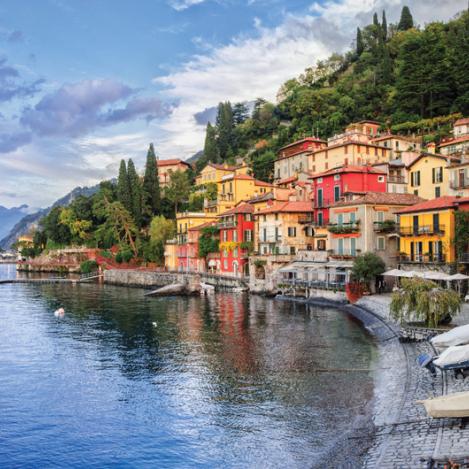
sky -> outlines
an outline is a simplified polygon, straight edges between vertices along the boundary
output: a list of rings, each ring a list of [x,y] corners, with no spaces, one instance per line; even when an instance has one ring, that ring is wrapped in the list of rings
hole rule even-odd
[[[416,22],[421,25],[436,20],[447,20],[468,6],[464,0],[128,0],[0,0],[0,204],[10,208],[25,203],[32,207],[45,207],[77,186],[91,185],[116,176],[120,159],[132,158],[142,172],[149,142],[153,142],[159,158],[187,158],[202,149],[207,118],[220,101],[251,101],[259,97],[274,101],[282,83],[335,52],[343,52],[350,47],[357,27],[370,23],[374,12],[386,11],[388,22],[397,22],[403,4],[409,6]]]

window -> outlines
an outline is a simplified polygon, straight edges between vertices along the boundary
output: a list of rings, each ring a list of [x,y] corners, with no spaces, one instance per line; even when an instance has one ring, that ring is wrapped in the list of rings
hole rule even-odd
[[[376,213],[377,217],[377,221],[379,222],[383,222],[384,220],[384,212],[382,211],[377,211]]]
[[[227,270],[228,268],[228,261],[225,259],[223,263],[224,269]]]
[[[350,252],[352,256],[355,256],[356,254],[356,239],[354,238],[350,238]]]
[[[237,230],[234,230],[233,232],[232,241],[237,242],[238,240],[238,235]]]
[[[414,190],[414,195],[417,195],[418,197],[418,190]]]
[[[267,240],[267,232],[266,228],[263,228],[263,241],[266,242]]]
[[[378,182],[382,183],[382,181],[383,183],[385,179],[384,176],[378,176]]]
[[[222,238],[223,236],[223,241],[226,242],[228,237],[227,235],[227,231],[225,230],[223,230],[223,234]]]
[[[343,223],[343,214],[341,213],[339,214],[338,215],[337,224],[340,225],[344,224]]]
[[[384,249],[385,251],[385,237],[379,236],[381,237],[377,237],[377,250],[383,251]]]
[[[223,257],[227,258],[228,256],[228,252],[225,248],[223,251]]]
[[[233,251],[233,257],[237,258],[238,256],[238,248],[235,248]]]
[[[245,230],[244,233],[244,241],[247,242],[251,242],[252,240],[252,231],[250,230]]]
[[[323,213],[321,212],[319,212],[317,216],[317,224],[320,226],[324,225],[323,224]]]
[[[263,221],[266,222],[266,215],[263,215]]]
[[[275,213],[275,221],[278,221],[278,213]]]
[[[291,237],[296,237],[296,227],[288,227],[288,236]]]
[[[334,201],[337,202],[340,200],[340,186],[336,185],[335,187],[334,185]]]
[[[317,183],[322,183],[323,182],[323,178],[321,177],[317,179]]]
[[[280,237],[279,236],[279,228],[277,227],[275,227],[275,241],[278,241]]]
[[[414,171],[416,172],[411,172],[411,185],[412,187],[419,186],[420,184],[420,171]]]
[[[441,194],[441,190],[439,186],[438,186],[436,187],[435,188],[435,198],[439,198]]]
[[[350,221],[351,223],[355,223],[356,219],[356,215],[355,212],[351,212],[350,215]]]
[[[248,221],[252,221],[252,214],[249,214],[249,213],[245,215],[245,220]]]
[[[343,238],[339,238],[338,241],[338,254],[342,255],[344,250],[344,240]]]
[[[348,166],[348,158],[345,158],[344,161],[344,166]]]
[[[322,189],[318,189],[317,192],[317,205],[318,207],[322,207],[323,205],[323,191]]]
[[[443,182],[443,167],[432,168],[432,182],[435,183],[439,183]]]
[[[340,180],[340,174],[336,174],[335,173],[334,178],[335,181]]]
[[[295,255],[296,254],[296,250],[294,246],[290,246],[290,253],[291,255]]]

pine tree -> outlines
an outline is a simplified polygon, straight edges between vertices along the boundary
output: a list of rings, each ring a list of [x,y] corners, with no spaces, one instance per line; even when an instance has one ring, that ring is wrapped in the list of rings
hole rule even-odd
[[[398,24],[398,30],[401,31],[405,31],[414,27],[413,18],[411,14],[410,9],[406,6],[405,5],[402,9],[400,20]]]
[[[125,160],[121,160],[117,185],[117,196],[118,200],[124,207],[127,211],[132,212],[132,199],[127,170]]]
[[[159,214],[161,209],[161,197],[158,172],[157,160],[155,154],[153,143],[150,143],[147,155],[145,170],[142,189],[142,219],[145,224],[148,224],[151,220],[153,216]]]
[[[216,130],[209,121],[207,125],[206,132],[204,148],[203,152],[204,154],[204,160],[207,162],[217,162],[219,159]]]
[[[128,159],[127,172],[128,177],[131,196],[131,208],[130,212],[132,215],[136,225],[140,228],[142,221],[142,191],[140,179],[137,173],[132,159]]]
[[[235,125],[239,125],[246,121],[248,119],[249,115],[249,111],[247,105],[244,103],[236,103],[233,107],[233,120]]]
[[[218,109],[218,113],[216,122],[217,126],[218,136],[218,146],[219,154],[222,160],[225,160],[233,143],[233,132],[234,128],[233,115],[232,107],[230,101],[225,103],[220,103]]]
[[[386,16],[384,9],[382,12],[382,25],[381,23],[382,34],[383,40],[386,41],[387,39],[388,32]]]
[[[360,28],[357,28],[356,43],[356,50],[357,56],[359,56],[363,53],[364,49],[364,45],[362,33]]]

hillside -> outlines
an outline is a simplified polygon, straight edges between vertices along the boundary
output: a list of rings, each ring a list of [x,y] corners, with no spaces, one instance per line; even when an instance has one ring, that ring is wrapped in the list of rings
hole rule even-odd
[[[7,235],[13,226],[21,219],[31,212],[31,211],[27,205],[22,205],[18,207],[7,208],[0,205],[0,239]]]
[[[94,194],[98,190],[99,185],[89,187],[77,187],[63,197],[59,199],[51,206],[47,208],[25,216],[23,213],[21,218],[16,223],[8,232],[3,234],[4,238],[0,239],[0,249],[9,249],[13,243],[17,240],[18,237],[29,232],[33,226],[37,225],[40,219],[49,213],[54,208],[60,206],[67,206],[80,195],[88,197]]]
[[[253,166],[256,177],[266,180],[270,179],[275,154],[280,147],[297,139],[310,135],[326,138],[341,131],[349,123],[365,119],[377,120],[396,133],[413,133],[421,135],[425,142],[438,141],[449,134],[452,124],[458,117],[469,115],[469,40],[469,12],[465,11],[447,23],[436,22],[420,27],[416,26],[410,12],[404,11],[398,24],[387,24],[385,13],[375,14],[371,24],[357,31],[354,48],[343,55],[335,54],[307,69],[298,77],[290,79],[279,88],[277,104],[258,99],[251,114],[243,103],[220,103],[215,125],[207,124],[204,154],[197,163],[199,169],[208,161],[232,161],[235,156],[247,156]]]

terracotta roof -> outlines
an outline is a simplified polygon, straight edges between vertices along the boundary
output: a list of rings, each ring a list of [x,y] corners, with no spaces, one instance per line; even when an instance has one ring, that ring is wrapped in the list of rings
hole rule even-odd
[[[299,178],[295,175],[277,181],[277,185],[288,184],[288,183],[296,181]]]
[[[464,135],[466,136],[457,137],[439,144],[438,146],[441,147],[447,146],[463,142],[469,140],[469,135]]]
[[[211,222],[206,222],[202,224],[188,229],[188,231],[199,231],[204,228],[211,226],[212,226],[216,223],[213,221],[209,221]]]
[[[313,207],[312,202],[306,201],[290,201],[286,202],[275,202],[272,206],[255,213],[255,215],[259,215],[273,213],[307,213],[313,211]]]
[[[292,146],[294,146],[304,142],[308,142],[327,143],[327,142],[321,139],[314,137],[306,137],[304,138],[289,144],[280,148],[279,151],[283,150]]]
[[[460,118],[462,119],[458,119],[454,124],[454,126],[469,124],[469,118]]]
[[[425,211],[441,209],[454,207],[455,202],[460,198],[453,196],[443,196],[438,198],[429,200],[416,204],[404,209],[399,210],[397,213],[409,213]]]
[[[406,141],[413,143],[418,143],[417,139],[413,139],[410,137],[392,134],[388,133],[371,139],[372,142],[376,142],[391,139],[398,139]]]
[[[408,168],[412,167],[416,162],[425,157],[432,157],[441,159],[446,161],[450,161],[449,157],[445,155],[440,154],[436,154],[425,152],[421,152],[411,163],[406,166]]]
[[[469,197],[462,197],[458,198],[455,202],[456,204],[465,203],[463,204],[468,203],[469,203]]]
[[[165,166],[175,165],[179,164],[183,164],[188,166],[192,166],[190,164],[180,159],[168,159],[164,160],[157,160],[157,163],[158,167]]]
[[[233,208],[218,215],[218,217],[222,217],[235,214],[252,213],[254,212],[254,207],[248,203],[244,202],[243,202]]]
[[[397,205],[414,205],[425,200],[413,194],[388,193],[386,192],[367,192],[365,195],[348,201],[338,202],[333,207],[360,205],[368,204]]]
[[[330,169],[321,173],[316,173],[311,175],[308,179],[315,179],[319,177],[343,173],[367,173],[384,175],[388,174],[384,171],[380,170],[374,168],[370,166],[342,166]]]
[[[345,145],[349,145],[351,144],[359,146],[366,146],[375,148],[379,148],[390,151],[391,149],[386,147],[369,143],[365,143],[353,139],[348,141],[325,147],[321,149],[314,150],[312,153],[314,154],[328,150],[345,146]]]

